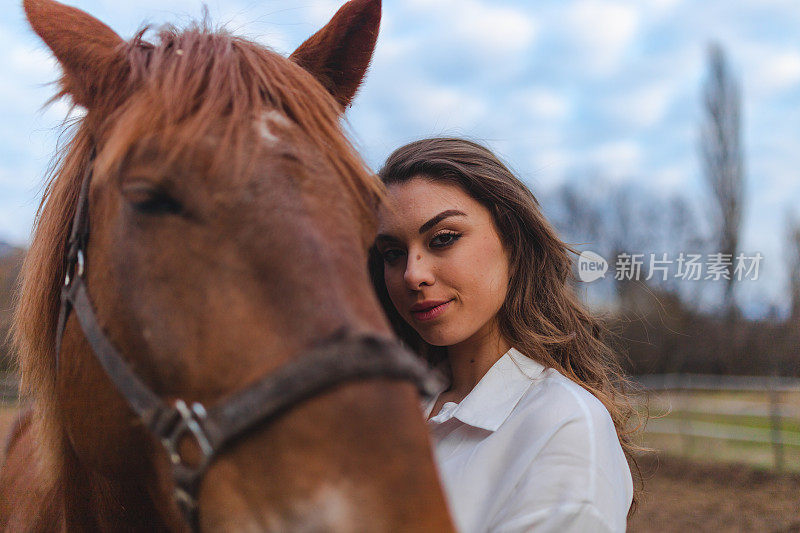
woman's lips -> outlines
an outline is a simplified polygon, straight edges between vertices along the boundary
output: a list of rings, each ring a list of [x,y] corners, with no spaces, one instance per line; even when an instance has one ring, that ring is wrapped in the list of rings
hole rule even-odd
[[[448,308],[452,301],[453,300],[449,300],[432,308],[418,311],[411,311],[411,315],[418,321],[427,321],[432,320],[436,318],[442,314]]]

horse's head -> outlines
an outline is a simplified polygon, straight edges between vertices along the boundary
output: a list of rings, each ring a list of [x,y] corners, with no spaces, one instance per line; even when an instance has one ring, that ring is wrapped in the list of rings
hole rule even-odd
[[[178,397],[211,405],[266,376],[316,342],[339,332],[391,335],[366,277],[366,252],[375,231],[375,208],[382,192],[341,131],[339,115],[350,104],[370,61],[380,22],[380,0],[352,0],[288,59],[252,42],[198,25],[184,32],[164,28],[152,44],[141,35],[126,43],[104,24],[81,11],[50,0],[24,0],[28,20],[63,66],[62,93],[87,110],[49,187],[29,255],[19,315],[23,371],[39,385],[56,426],[56,441],[73,456],[89,488],[82,498],[111,515],[178,526],[180,518],[165,492],[171,484],[166,454],[144,430],[95,359],[73,315],[66,326],[59,367],[27,354],[52,354],[58,288],[64,276],[65,244],[81,181],[89,164],[93,172],[88,198],[89,237],[86,261],[86,284],[103,331],[141,379],[164,401]],[[239,529],[312,527],[309,512],[315,510],[318,528],[340,526],[363,512],[387,516],[387,504],[406,497],[409,506],[427,506],[435,481],[413,386],[406,383],[377,380],[339,387],[299,406],[236,444],[215,462],[202,484],[200,504],[203,526]],[[403,493],[403,487],[427,487],[428,496]],[[387,456],[399,435],[404,448],[394,457]],[[400,464],[421,457],[422,466]],[[408,428],[388,432],[391,423]],[[399,478],[417,476],[406,486]],[[38,326],[28,323],[37,312]]]

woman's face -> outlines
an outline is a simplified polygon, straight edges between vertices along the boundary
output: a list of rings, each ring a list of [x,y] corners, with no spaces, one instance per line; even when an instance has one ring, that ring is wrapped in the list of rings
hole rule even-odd
[[[394,210],[386,206],[381,207],[377,247],[384,260],[385,281],[389,296],[399,313],[428,343],[439,346],[453,346],[477,335],[490,334],[495,325],[495,318],[505,299],[509,275],[508,255],[498,235],[489,211],[456,185],[432,182],[420,176],[404,182],[390,185],[388,189],[388,203]]]

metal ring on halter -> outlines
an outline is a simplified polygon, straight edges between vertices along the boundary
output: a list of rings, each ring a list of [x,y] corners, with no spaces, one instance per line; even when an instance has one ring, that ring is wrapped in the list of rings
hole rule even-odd
[[[70,268],[76,268],[72,273],[76,275],[76,277],[83,277],[85,270],[85,259],[83,251],[79,249],[76,255],[77,261],[76,266],[68,267],[64,282],[64,287],[69,287],[71,283],[72,279],[70,272]]]

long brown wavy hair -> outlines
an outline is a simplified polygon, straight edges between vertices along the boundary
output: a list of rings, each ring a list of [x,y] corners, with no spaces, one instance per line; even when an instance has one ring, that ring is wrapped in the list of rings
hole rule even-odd
[[[506,298],[497,317],[501,334],[516,349],[547,367],[554,368],[598,398],[609,411],[625,455],[634,466],[640,482],[642,475],[633,452],[647,450],[633,442],[634,435],[644,426],[641,417],[633,406],[631,396],[636,387],[624,374],[614,351],[607,342],[613,334],[598,317],[593,316],[577,298],[570,284],[574,282],[570,253],[577,254],[574,249],[560,240],[555,230],[542,214],[539,203],[531,191],[488,149],[472,141],[456,138],[432,138],[413,142],[396,150],[387,160],[379,175],[385,186],[400,183],[419,177],[435,182],[455,184],[489,210],[505,247],[510,251],[509,285]],[[402,341],[436,367],[446,357],[446,347],[430,345],[400,316],[389,298],[385,283],[382,257],[373,245],[369,257],[370,275],[382,305],[396,333]],[[628,516],[633,514],[637,505],[636,491]],[[640,419],[635,427],[631,419]]]

